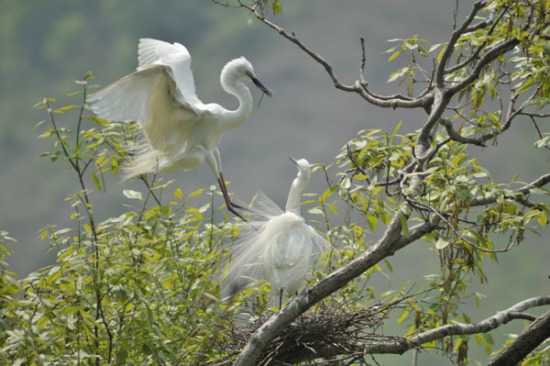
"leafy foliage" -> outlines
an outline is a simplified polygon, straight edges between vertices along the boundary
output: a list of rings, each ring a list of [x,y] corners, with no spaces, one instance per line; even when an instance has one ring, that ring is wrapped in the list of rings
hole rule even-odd
[[[475,280],[486,281],[485,264],[515,249],[524,239],[524,233],[546,227],[550,214],[548,202],[550,174],[541,174],[534,182],[498,182],[472,154],[470,147],[496,143],[519,117],[531,121],[540,135],[534,146],[548,149],[548,133],[538,128],[548,106],[549,1],[492,0],[476,2],[468,20],[456,25],[448,43],[433,45],[417,36],[391,41],[398,44],[388,50],[390,62],[404,56],[408,64],[388,77],[403,87],[405,93],[383,98],[370,92],[364,79],[349,87],[338,82],[330,65],[294,37],[263,18],[267,5],[276,15],[282,11],[280,2],[260,1],[260,9],[247,7],[254,15],[297,45],[328,71],[337,88],[360,95],[379,107],[422,108],[427,114],[425,126],[412,133],[401,133],[404,120],[392,131],[362,130],[341,149],[334,162],[315,171],[328,182],[325,192],[310,195],[310,213],[334,248],[310,277],[311,292],[305,291],[279,312],[269,308],[267,283],[251,286],[230,300],[221,298],[219,274],[228,258],[226,248],[239,234],[239,227],[221,216],[214,204],[215,188],[200,189],[186,198],[172,181],[165,181],[156,175],[138,177],[143,189],[122,191],[128,202],[126,213],[97,222],[101,208],[95,205],[95,197],[106,191],[111,177],[117,177],[135,142],[135,125],[106,121],[88,114],[85,103],[91,72],[79,83],[81,90],[68,96],[74,102],[61,106],[54,98],[46,98],[36,106],[47,114],[40,137],[52,142],[53,150],[42,155],[70,167],[80,188],[67,198],[73,210],[71,228],[45,227],[41,233],[57,255],[57,263],[18,280],[5,268],[3,260],[9,253],[9,234],[0,231],[0,348],[5,357],[0,364],[213,364],[233,361],[240,352],[246,356],[247,342],[260,331],[292,311],[284,331],[272,332],[287,350],[286,359],[306,361],[288,350],[296,343],[311,354],[365,364],[364,354],[381,352],[367,347],[396,345],[391,351],[398,353],[417,347],[442,351],[461,365],[470,362],[468,350],[472,340],[492,355],[498,348],[489,330],[479,329],[444,334],[445,326],[473,323],[463,304],[469,297],[478,304],[484,297],[470,286]],[[409,285],[378,294],[370,279],[376,273],[390,278],[393,270],[390,258],[405,246],[424,240],[440,267],[438,273],[426,273],[424,282],[413,292]],[[342,335],[354,334],[341,348],[323,342],[324,328],[315,328],[320,320],[332,318]],[[404,336],[382,337],[374,334],[391,317],[408,328]],[[523,363],[527,365],[545,365],[548,343],[541,344]],[[328,290],[325,284],[347,271],[357,273]],[[277,346],[260,355],[263,365],[277,360]],[[299,328],[305,332],[314,328],[317,339],[300,342]],[[308,310],[305,327],[291,326],[299,313]],[[369,256],[386,249],[381,258],[368,265]],[[417,340],[439,331],[443,333],[417,345]],[[60,123],[60,116],[70,116],[69,123]],[[290,344],[281,335],[293,333]],[[372,239],[385,228],[381,240]],[[319,299],[314,296],[323,291],[328,294]]]
[[[98,192],[106,191],[106,174],[117,175],[131,139],[131,126],[108,122],[86,114],[84,104],[55,108],[55,99],[47,98],[37,106],[47,111],[49,128],[39,137],[53,140],[54,151],[43,154],[53,160],[65,162],[73,169],[82,189],[68,197],[73,209],[74,227],[59,229],[52,225],[43,229],[41,237],[49,240],[57,255],[57,264],[31,274],[20,282],[14,280],[3,270],[2,307],[3,327],[8,329],[3,340],[3,352],[13,364],[136,364],[157,364],[191,362],[201,363],[220,356],[211,344],[223,341],[224,333],[212,333],[210,329],[228,329],[232,318],[231,305],[220,300],[220,286],[217,279],[223,240],[234,236],[232,225],[216,225],[204,218],[206,214],[214,217],[215,209],[212,205],[214,190],[200,190],[186,198],[170,182],[142,177],[147,189],[144,195],[136,191],[127,190],[123,193],[129,200],[131,209],[119,216],[96,223],[91,184]],[[57,121],[58,114],[76,113],[77,124],[69,127],[60,126]],[[70,97],[85,100],[88,80],[92,77],[89,72],[81,83],[83,92]],[[196,208],[190,203],[209,195],[208,203]],[[170,192],[170,196],[165,204],[162,198]]]

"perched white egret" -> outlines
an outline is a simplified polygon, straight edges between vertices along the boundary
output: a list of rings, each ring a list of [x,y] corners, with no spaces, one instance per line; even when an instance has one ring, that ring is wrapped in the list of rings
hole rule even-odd
[[[242,218],[233,207],[229,197],[222,171],[220,155],[217,146],[225,130],[238,127],[248,119],[252,111],[253,101],[250,91],[243,81],[248,78],[266,95],[271,96],[271,92],[263,86],[256,77],[249,61],[242,57],[231,60],[222,69],[220,79],[222,87],[226,92],[236,97],[240,104],[236,110],[228,110],[215,103],[204,104],[197,98],[191,66],[191,58],[189,52],[182,44],[165,42],[148,38],[139,40],[137,70],[101,90],[90,97],[88,103],[94,113],[104,119],[114,121],[137,121],[145,138],[136,154],[135,159],[125,167],[126,178],[149,172],[169,172],[194,169],[206,161],[215,175],[223,195],[227,208],[233,213]]]
[[[228,290],[232,295],[249,282],[255,280],[264,279],[270,282],[272,291],[279,296],[279,303],[281,307],[283,292],[294,294],[302,284],[308,269],[310,261],[317,255],[327,250],[329,246],[328,242],[310,226],[306,223],[300,213],[301,194],[307,185],[310,177],[310,165],[306,159],[297,160],[291,159],[298,166],[298,173],[291,186],[284,212],[274,203],[260,192],[252,210],[252,217],[250,221],[243,224],[239,238],[232,248],[232,260],[228,270],[224,276]]]

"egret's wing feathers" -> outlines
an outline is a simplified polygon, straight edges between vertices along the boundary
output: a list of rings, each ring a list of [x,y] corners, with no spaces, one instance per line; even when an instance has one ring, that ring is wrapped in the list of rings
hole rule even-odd
[[[138,48],[138,70],[149,65],[161,65],[165,66],[168,73],[177,86],[178,93],[174,96],[177,101],[199,113],[203,110],[203,103],[197,98],[194,79],[191,68],[191,57],[186,47],[179,43],[172,44],[162,41],[146,38],[140,40]]]
[[[150,66],[139,71],[137,71],[122,78],[89,97],[87,101],[94,113],[100,117],[112,121],[137,121],[146,122],[149,118],[151,97],[153,92],[153,87],[159,79],[164,71],[164,66]]]
[[[251,216],[248,222],[242,225],[239,237],[235,242],[231,244],[231,262],[226,265],[226,270],[223,275],[224,285],[225,291],[232,294],[237,292],[249,283],[265,278],[264,267],[261,257],[266,245],[264,232],[269,219],[284,213],[279,207],[261,191],[258,191],[253,198],[251,210]]]
[[[279,216],[285,212],[275,203],[261,191],[259,189],[255,195],[253,199],[252,216],[250,221],[260,220],[264,221],[272,217]]]
[[[143,38],[139,40],[138,49],[138,63],[139,67],[143,67],[157,63],[159,59],[159,55],[172,52],[171,49],[173,48],[172,44],[163,41],[147,38]]]
[[[232,245],[230,262],[225,265],[226,268],[222,275],[223,283],[223,294],[232,296],[246,286],[251,283],[264,278],[263,265],[260,256],[262,252],[262,242],[258,240],[257,230],[261,228],[252,229],[256,225],[244,225],[238,239]]]

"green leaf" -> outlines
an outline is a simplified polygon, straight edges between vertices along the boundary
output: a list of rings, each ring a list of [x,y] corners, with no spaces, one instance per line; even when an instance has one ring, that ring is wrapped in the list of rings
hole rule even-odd
[[[484,342],[484,347],[487,355],[490,355],[492,351],[492,346],[494,342],[492,337],[490,333],[486,333],[483,338]]]
[[[310,214],[315,215],[319,215],[324,216],[324,211],[319,207],[314,207],[308,210],[309,215]]]
[[[391,136],[390,141],[390,145],[393,145],[394,141],[394,139],[397,133],[401,126],[403,121],[401,119],[394,129]]]
[[[543,212],[541,212],[541,213],[537,215],[537,220],[538,222],[543,228],[546,227],[547,223],[547,218],[545,213]]]
[[[54,113],[59,114],[64,114],[64,112],[77,108],[79,108],[79,106],[75,105],[70,105],[68,106],[63,107],[59,109],[56,109],[54,112]]]
[[[99,178],[98,177],[94,171],[91,171],[91,176],[93,181],[95,185],[98,190],[98,191],[103,192],[100,182]]]
[[[273,14],[278,15],[281,13],[281,5],[279,0],[275,0],[272,5]]]
[[[373,214],[368,214],[367,217],[367,223],[372,232],[376,231],[379,221],[377,216]]]
[[[186,211],[186,212],[191,214],[195,216],[197,219],[202,220],[203,220],[203,216],[199,210],[197,208],[193,207],[189,207]]]
[[[200,195],[204,190],[205,189],[201,189],[197,190],[189,195],[189,199],[194,198]],[[216,189],[214,185],[214,190]]]
[[[516,92],[516,95],[519,95],[530,89],[530,88],[535,80],[534,78],[531,78],[524,82],[520,89]]]
[[[46,131],[39,135],[38,138],[40,138],[44,139],[49,137],[53,135],[54,135],[55,131],[53,130],[46,130]]]
[[[396,71],[390,75],[387,82],[389,83],[395,81],[405,75],[408,70],[408,67],[404,67]]]
[[[183,200],[183,194],[180,188],[177,188],[175,192],[173,194],[174,197],[181,200],[182,198]]]
[[[386,259],[385,257],[384,262],[388,268],[389,271],[392,272],[393,272],[393,267],[390,262],[389,262],[387,258]]]
[[[89,120],[98,124],[105,127],[110,125],[110,122],[106,120],[96,116],[90,115],[92,116],[88,116],[88,118]]]
[[[430,53],[437,49],[438,48],[442,46],[442,43],[438,43],[440,44],[435,44],[429,47],[431,48],[428,49],[428,53]]]
[[[402,230],[404,236],[405,234],[405,237],[410,238],[410,235],[408,227],[408,222],[406,217],[404,214],[400,214],[401,218]]]
[[[68,307],[64,309],[63,314],[67,316],[69,316],[74,314],[77,312],[84,310],[84,307],[82,306],[68,306]]]
[[[407,317],[409,313],[409,311],[406,307],[402,312],[397,321],[400,325]]]
[[[126,198],[131,199],[143,200],[143,198],[141,192],[136,191],[128,189],[126,189],[122,191],[123,194]]]
[[[388,59],[388,61],[392,61],[396,58],[398,57],[401,52],[402,51],[397,50],[399,51],[395,51]]]
[[[439,237],[435,245],[438,250],[444,249],[446,247],[450,244],[449,238]]]
[[[447,45],[448,44],[444,43],[444,47],[442,47],[442,48],[438,55],[437,60],[439,64],[441,61],[442,56],[444,53],[446,49]]]

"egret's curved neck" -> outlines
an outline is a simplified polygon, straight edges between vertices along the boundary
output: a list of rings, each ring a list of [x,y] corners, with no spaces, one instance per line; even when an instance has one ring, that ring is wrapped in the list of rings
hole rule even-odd
[[[287,200],[286,207],[286,212],[290,211],[300,215],[300,211],[301,193],[306,187],[309,181],[309,172],[300,171],[297,177],[293,181],[289,193]]]
[[[222,87],[226,92],[236,97],[239,101],[239,107],[235,110],[226,112],[223,119],[219,121],[223,125],[224,129],[236,128],[245,122],[249,117],[252,111],[253,101],[250,91],[244,83],[234,75],[230,73],[226,74],[222,73],[221,81]]]

